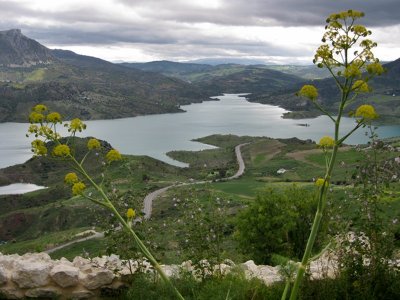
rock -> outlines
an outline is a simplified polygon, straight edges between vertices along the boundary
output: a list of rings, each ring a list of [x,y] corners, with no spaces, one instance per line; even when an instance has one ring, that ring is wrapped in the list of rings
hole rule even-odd
[[[214,274],[220,274],[225,276],[226,275],[231,272],[232,267],[231,265],[227,265],[227,264],[222,263],[220,264],[215,266],[214,269]]]
[[[42,262],[31,262],[27,260],[25,261],[18,261],[15,267],[15,269],[12,275],[12,280],[21,288],[35,288],[44,286],[48,284],[50,279],[49,273],[51,266],[50,264]]]
[[[26,297],[35,298],[55,299],[62,295],[62,294],[58,289],[51,287],[47,287],[45,288],[37,288],[28,290],[25,294]]]
[[[14,268],[15,262],[21,257],[18,255],[15,254],[11,255],[0,255],[0,266],[4,267],[6,269],[10,270]]]
[[[51,258],[49,255],[49,254],[42,252],[38,253],[27,253],[21,256],[22,261],[23,260],[26,260],[36,262],[40,261],[47,262],[52,262]]]
[[[83,285],[90,290],[96,289],[102,286],[106,285],[111,284],[115,276],[110,270],[104,269],[94,268],[89,269],[91,270],[86,270],[86,273],[81,273],[79,279],[81,279]]]
[[[161,267],[165,274],[169,277],[177,277],[179,275],[180,267],[177,265],[161,265]]]
[[[72,262],[75,267],[79,268],[85,265],[90,264],[90,261],[89,260],[78,256],[74,258],[73,262]]]
[[[236,265],[235,264],[231,259],[225,259],[223,262],[223,264],[227,265],[232,267]]]
[[[5,288],[0,288],[0,299],[20,299],[24,297],[24,295],[22,291],[16,288],[12,287],[3,287]]]
[[[250,260],[240,265],[243,270],[245,271],[246,275],[251,275],[256,274],[258,273],[257,264],[256,266],[253,260]]]
[[[91,292],[86,290],[79,290],[72,292],[71,297],[70,299],[74,300],[77,299],[89,299],[93,297],[94,295],[95,294]]]
[[[263,280],[266,285],[270,285],[274,283],[282,281],[282,278],[280,274],[279,273],[279,268],[265,265],[260,265],[262,266],[258,266],[258,272],[257,277],[262,280]]]
[[[0,266],[0,286],[6,283],[7,283],[8,279],[6,271],[4,267]]]
[[[59,265],[54,266],[50,272],[51,277],[59,286],[64,287],[69,287],[74,286],[78,284],[79,269],[75,267],[67,265],[61,264],[57,264]]]

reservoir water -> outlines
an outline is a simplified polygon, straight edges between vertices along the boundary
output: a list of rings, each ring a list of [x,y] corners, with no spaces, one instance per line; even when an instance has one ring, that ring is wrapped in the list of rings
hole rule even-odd
[[[282,114],[287,111],[279,107],[248,102],[245,98],[235,94],[227,94],[219,97],[220,101],[209,101],[197,104],[181,106],[187,112],[181,113],[141,116],[130,118],[107,120],[86,121],[87,129],[82,136],[93,136],[107,141],[124,154],[147,155],[175,165],[184,166],[184,164],[173,160],[165,154],[170,150],[199,150],[213,147],[190,140],[213,134],[228,134],[258,136],[263,136],[275,138],[296,138],[318,140],[321,136],[333,134],[333,123],[325,116],[309,119],[295,120],[282,118]],[[2,123],[0,127],[0,168],[23,162],[31,157],[30,142],[25,136],[29,124],[15,123]],[[380,138],[400,136],[400,125],[379,127],[378,132]],[[350,144],[366,143],[368,139],[365,135],[366,130],[361,128],[346,141]],[[340,130],[345,133],[354,127],[355,121],[350,118],[344,118]],[[301,122],[310,126],[299,126]]]
[[[5,186],[1,186],[0,189],[0,195],[18,194],[22,194],[42,189],[46,188],[46,187],[28,183],[16,183]]]

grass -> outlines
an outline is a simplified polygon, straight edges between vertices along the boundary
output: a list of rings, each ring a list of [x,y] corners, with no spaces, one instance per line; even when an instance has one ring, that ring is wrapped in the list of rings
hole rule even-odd
[[[46,69],[44,68],[39,68],[27,74],[25,80],[23,81],[28,82],[38,82],[43,81],[44,77],[46,73]]]
[[[79,233],[89,229],[89,227],[84,227],[80,228],[74,228],[62,231],[55,232],[40,236],[41,237],[31,240],[27,240],[19,242],[10,242],[6,244],[0,245],[0,252],[7,254],[8,253],[14,253],[23,254],[29,252],[40,252],[51,248],[57,245],[80,238],[75,235]]]
[[[214,277],[210,279],[202,281],[198,281],[191,276],[187,275],[179,279],[174,279],[174,284],[187,300],[224,300],[228,299],[235,300],[243,300],[250,299],[254,300],[263,299],[279,299],[283,289],[283,284],[275,284],[271,286],[266,286],[260,279],[246,279],[243,272],[238,271],[221,278]],[[119,297],[119,299],[142,299],[144,300],[175,299],[174,296],[165,284],[160,281],[154,282],[151,278],[144,276],[134,276],[132,280],[132,288],[128,290],[126,294]]]
[[[56,251],[50,254],[52,259],[59,259],[63,257],[71,261],[77,256],[85,256],[92,257],[101,256],[105,254],[106,245],[104,239],[93,239],[73,244],[69,246]]]

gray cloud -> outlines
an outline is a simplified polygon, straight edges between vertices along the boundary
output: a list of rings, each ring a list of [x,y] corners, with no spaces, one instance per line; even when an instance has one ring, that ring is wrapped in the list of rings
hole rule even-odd
[[[351,8],[364,11],[366,16],[362,23],[375,28],[399,24],[400,0],[367,1],[363,0],[339,0],[335,1],[305,0],[214,0],[221,6],[214,8],[198,5],[195,1],[173,0],[137,0],[133,1],[123,0],[114,0],[115,4],[125,7],[127,12],[132,12],[132,16],[107,11],[103,7],[84,2],[79,8],[57,9],[50,11],[31,8],[23,2],[3,0],[0,3],[0,30],[12,28],[21,28],[26,35],[46,45],[68,46],[87,45],[97,46],[130,44],[156,56],[169,58],[182,57],[228,56],[232,55],[251,56],[279,56],[284,57],[311,56],[313,49],[292,48],[277,45],[274,36],[270,36],[268,42],[255,39],[251,40],[244,36],[224,34],[220,36],[200,29],[202,24],[212,24],[211,29],[223,25],[225,29],[234,26],[280,26],[284,27],[309,26],[323,27],[326,17],[331,13]]]
[[[157,7],[153,11],[154,15],[166,18],[188,22],[207,22],[219,24],[236,25],[262,25],[268,24],[272,25],[295,26],[322,25],[328,15],[340,11],[351,9],[357,10],[365,12],[368,17],[363,23],[369,26],[384,26],[400,24],[400,20],[398,16],[400,9],[400,1],[396,0],[364,1],[366,0],[338,0],[332,1],[310,0],[225,0],[221,1],[221,7],[217,10],[201,8],[193,8],[190,1],[183,2],[178,0],[166,1],[161,0],[143,1],[117,0],[122,3],[130,7]]]

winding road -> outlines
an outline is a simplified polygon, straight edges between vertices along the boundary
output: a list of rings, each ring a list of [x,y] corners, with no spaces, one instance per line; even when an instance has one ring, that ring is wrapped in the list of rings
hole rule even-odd
[[[145,219],[150,219],[152,212],[152,204],[155,199],[169,189],[173,187],[178,187],[182,186],[198,184],[210,183],[213,181],[197,181],[195,182],[185,183],[181,183],[172,185],[156,190],[149,194],[144,198],[144,208],[143,210]],[[243,175],[245,170],[245,166],[241,151],[241,147],[250,143],[243,143],[235,146],[235,152],[237,161],[239,167],[237,171],[233,176],[216,181],[224,181],[236,179]]]
[[[177,187],[198,184],[210,183],[213,181],[194,181],[196,182],[182,183],[175,184],[161,188],[150,193],[144,198],[144,208],[143,210],[145,219],[150,219],[152,212],[152,204],[154,200],[165,192],[169,189],[173,187]],[[241,151],[241,147],[246,145],[250,143],[243,143],[235,146],[235,153],[238,165],[238,170],[233,176],[226,178],[221,179],[216,181],[226,181],[236,179],[243,175],[245,168],[245,164],[242,155]],[[97,232],[90,236],[71,241],[64,244],[59,245],[53,248],[43,251],[49,254],[69,246],[73,244],[97,238],[101,238],[104,237],[104,232]]]

